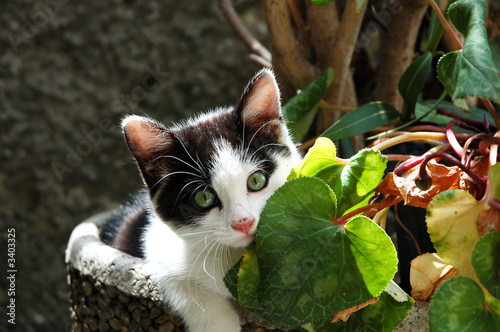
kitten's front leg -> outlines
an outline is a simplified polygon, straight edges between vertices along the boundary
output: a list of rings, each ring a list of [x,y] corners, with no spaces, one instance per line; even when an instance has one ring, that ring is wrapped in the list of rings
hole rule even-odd
[[[192,285],[189,287],[180,284],[179,293],[173,299],[171,291],[167,296],[170,300],[172,306],[182,318],[189,332],[237,332],[241,331],[240,318],[228,299],[221,294],[205,288],[199,285]]]

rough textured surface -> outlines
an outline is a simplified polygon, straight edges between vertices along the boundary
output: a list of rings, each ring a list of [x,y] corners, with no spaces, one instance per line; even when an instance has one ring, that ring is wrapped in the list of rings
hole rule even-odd
[[[258,69],[247,62],[247,51],[220,14],[215,0],[184,1],[170,0],[137,1],[133,0],[96,1],[46,0],[18,0],[0,2],[0,197],[0,308],[5,308],[6,300],[6,229],[16,228],[16,326],[9,325],[1,309],[0,331],[65,331],[70,325],[70,318],[64,252],[71,231],[83,220],[94,214],[117,206],[140,186],[140,180],[117,126],[124,114],[143,113],[168,123],[207,108],[236,103],[246,83]],[[258,7],[260,0],[235,1],[239,13],[261,31],[264,23]]]
[[[169,311],[168,307],[163,303],[155,285],[147,264],[142,260],[128,255],[112,248],[102,243],[99,238],[99,228],[106,219],[109,212],[105,212],[97,215],[87,220],[76,227],[71,234],[68,244],[65,261],[68,266],[68,278],[71,307],[72,327],[73,331],[120,330],[123,326],[132,331],[184,331],[182,321]],[[429,330],[428,323],[428,302],[416,302],[405,319],[395,331],[400,332],[425,332]],[[281,331],[266,323],[245,309],[240,307],[235,304],[243,321],[243,331]]]
[[[69,241],[65,260],[68,265],[68,280],[71,306],[72,330],[76,332],[85,331],[107,331],[116,330],[160,332],[184,331],[182,320],[170,311],[166,304],[162,302],[147,265],[143,260],[125,254],[102,243],[99,238],[99,227],[106,218],[107,212],[95,216],[77,226],[72,233]],[[283,331],[268,324],[234,303],[242,318],[242,332],[248,332]]]
[[[429,323],[428,316],[429,302],[415,302],[411,310],[402,323],[398,327],[394,332],[429,332]]]

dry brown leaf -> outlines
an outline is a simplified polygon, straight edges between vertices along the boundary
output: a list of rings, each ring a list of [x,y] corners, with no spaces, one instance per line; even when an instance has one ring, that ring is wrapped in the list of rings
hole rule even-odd
[[[379,192],[392,195],[403,197],[405,204],[413,206],[427,208],[428,204],[435,196],[444,191],[452,189],[458,189],[459,185],[460,175],[462,172],[457,166],[449,167],[438,163],[434,160],[430,160],[426,166],[427,173],[432,177],[432,184],[430,188],[424,191],[419,189],[415,184],[415,180],[418,176],[420,166],[417,166],[406,172],[402,176],[398,176],[392,173],[385,177],[377,189]]]
[[[412,260],[410,271],[410,283],[412,287],[412,296],[415,301],[428,301],[436,289],[441,283],[443,281],[453,276],[458,275],[458,271],[445,261],[436,253],[428,253],[419,256]]]
[[[481,211],[478,217],[477,222],[478,231],[480,236],[487,233],[495,231],[500,231],[500,211],[495,209],[492,208]]]
[[[465,190],[471,194],[475,197],[480,197],[484,192],[484,188],[480,188],[465,172],[461,172],[460,176],[459,189]],[[483,156],[476,156],[472,161],[470,167],[471,171],[475,173],[478,177],[482,178],[482,177],[486,176],[489,168],[489,161],[487,157]]]
[[[348,318],[349,318],[351,314],[369,305],[378,301],[379,297],[376,297],[366,302],[347,309],[346,309],[335,314],[332,320],[332,323],[335,323],[341,320],[344,322],[346,322]]]

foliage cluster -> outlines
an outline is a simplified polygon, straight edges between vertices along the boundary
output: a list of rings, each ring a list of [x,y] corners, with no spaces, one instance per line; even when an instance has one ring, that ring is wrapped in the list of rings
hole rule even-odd
[[[399,108],[382,101],[372,101],[351,110],[329,103],[326,96],[338,73],[332,68],[327,69],[283,107],[284,117],[296,141],[301,142],[310,136],[322,108],[337,108],[345,111],[338,121],[310,141],[314,143],[298,166],[292,170],[288,180],[268,201],[262,214],[255,242],[242,259],[225,277],[227,286],[240,303],[282,328],[295,328],[310,331],[352,331],[356,330],[391,331],[404,319],[415,300],[430,300],[430,331],[499,331],[500,327],[500,172],[498,149],[500,142],[500,117],[493,105],[500,102],[500,84],[498,56],[490,45],[486,31],[487,2],[468,0],[449,1],[443,14],[435,1],[430,0],[431,10],[425,45],[399,78],[398,88],[405,107]],[[397,271],[397,251],[385,229],[388,210],[399,202],[427,209],[426,224],[437,254],[422,263],[426,271],[415,269],[414,293],[409,296],[392,281]],[[387,149],[403,142],[424,143],[431,147],[421,156],[391,154]],[[352,137],[379,132],[368,139],[372,146],[340,159],[334,140],[347,156],[353,150]],[[439,99],[423,99],[435,65],[438,79],[445,88]],[[456,50],[444,53],[437,49],[444,32],[455,41]],[[387,161],[398,161],[399,165],[391,172],[386,171]],[[480,100],[484,108],[469,106],[471,97]],[[456,37],[451,24],[464,36],[463,45]],[[312,0],[317,6],[332,3],[327,0]],[[436,258],[449,268],[437,270]],[[355,2],[359,10],[368,5],[363,0]],[[422,283],[431,288],[421,290]]]

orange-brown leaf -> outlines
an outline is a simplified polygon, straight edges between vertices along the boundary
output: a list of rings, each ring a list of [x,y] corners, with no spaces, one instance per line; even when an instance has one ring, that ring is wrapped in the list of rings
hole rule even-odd
[[[486,233],[497,231],[500,231],[500,211],[495,209],[492,208],[481,211],[478,217],[477,222],[478,231],[480,236]]]
[[[344,322],[346,322],[348,318],[349,318],[351,314],[369,305],[378,301],[379,297],[376,297],[366,302],[347,309],[346,309],[335,314],[332,320],[332,323],[335,323],[341,320]]]
[[[457,166],[450,167],[443,165],[431,160],[426,166],[427,173],[432,177],[432,184],[430,188],[424,191],[419,189],[415,184],[415,180],[418,176],[420,166],[417,166],[406,172],[402,176],[398,176],[393,173],[391,173],[382,181],[377,190],[382,193],[403,197],[405,204],[413,206],[426,208],[431,200],[440,193],[447,190],[459,188],[461,170]]]

